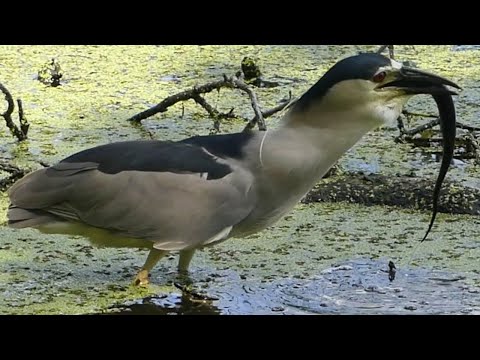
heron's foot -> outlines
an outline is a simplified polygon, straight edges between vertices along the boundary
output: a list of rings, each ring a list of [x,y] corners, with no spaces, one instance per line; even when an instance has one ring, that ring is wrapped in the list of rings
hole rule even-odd
[[[177,288],[182,291],[182,296],[187,297],[192,301],[204,301],[208,300],[210,301],[217,300],[220,298],[213,296],[211,296],[205,293],[204,291],[196,289],[193,283],[186,284],[179,281],[180,282],[174,282],[173,285]]]
[[[149,274],[148,270],[144,269],[140,271],[137,274],[133,283],[135,286],[146,287],[148,286],[149,282]]]
[[[190,273],[188,269],[186,269],[178,268],[177,271],[177,275],[180,277],[186,277],[188,278]]]
[[[181,284],[186,286],[190,286],[194,283],[193,279],[189,276],[189,271],[187,270],[177,270],[175,278],[176,283]]]

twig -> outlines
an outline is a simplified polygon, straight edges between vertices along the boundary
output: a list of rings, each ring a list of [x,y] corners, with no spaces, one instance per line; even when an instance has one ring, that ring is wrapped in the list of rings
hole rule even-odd
[[[17,99],[17,103],[18,107],[20,128],[23,134],[25,134],[25,136],[27,136],[30,125],[25,117],[23,106],[21,99]]]
[[[287,101],[283,102],[275,107],[266,111],[261,113],[264,119],[265,119],[284,109],[285,108],[291,103],[292,99],[292,94],[290,90],[289,93],[289,97]],[[250,120],[244,129],[244,131],[247,131],[253,129],[255,125],[256,121],[256,115],[254,118]]]
[[[198,104],[204,108],[209,114],[213,119],[214,123],[213,133],[218,133],[220,130],[220,120],[223,119],[230,118],[234,118],[235,116],[233,112],[233,108],[227,113],[221,113],[210,105],[203,97],[198,94],[193,94],[193,98],[197,104]]]
[[[237,88],[247,93],[250,98],[252,108],[254,109],[255,116],[245,127],[244,131],[250,130],[257,124],[260,131],[266,131],[266,126],[261,109],[260,109],[256,95],[245,83],[244,81],[238,78],[234,78],[233,82]]]
[[[196,103],[203,107],[209,114],[210,116],[214,118],[218,118],[221,117],[222,114],[217,110],[212,107],[203,97],[198,94],[193,94],[192,97]]]
[[[416,113],[410,112],[405,110],[401,113],[408,117],[414,117],[431,118],[435,119],[431,121],[414,129],[410,130],[404,130],[403,122],[401,118],[399,118],[399,128],[402,135],[407,135],[411,136],[431,128],[439,124],[439,119],[437,115],[430,114]],[[458,128],[473,132],[480,131],[480,127],[476,127],[458,122],[456,124]]]
[[[433,120],[432,120],[425,124],[419,126],[413,129],[409,130],[404,130],[402,135],[409,136],[413,136],[424,131],[432,128],[440,124],[440,120],[441,119],[437,118]]]
[[[19,106],[19,110],[20,130],[18,127],[13,121],[11,116],[13,112],[15,107],[12,95],[4,85],[0,83],[0,90],[4,95],[7,102],[7,110],[3,113],[1,115],[5,120],[7,126],[12,134],[20,141],[27,139],[27,134],[29,125],[24,116],[23,109],[22,105],[20,100],[17,100]]]
[[[457,127],[468,131],[462,137],[457,137],[456,144],[465,150],[456,155],[457,158],[466,159],[474,159],[478,165],[480,162],[480,142],[473,132],[480,131],[480,128],[463,124],[457,122]],[[400,135],[396,139],[397,142],[404,142],[405,140],[411,143],[415,146],[428,147],[434,144],[443,142],[443,138],[416,138],[413,136],[440,124],[440,119],[437,118],[415,128],[411,130],[405,130],[401,117],[398,118],[398,127],[400,131]],[[425,116],[429,115],[416,114],[412,115]]]
[[[438,115],[431,114],[417,113],[411,112],[407,110],[403,110],[402,113],[404,115],[408,117],[415,117],[432,118],[438,118]]]
[[[289,95],[288,100],[284,101],[280,104],[273,108],[265,111],[266,112],[262,112],[264,118],[267,118],[282,110],[288,106],[292,101],[292,93],[293,92],[289,91]]]

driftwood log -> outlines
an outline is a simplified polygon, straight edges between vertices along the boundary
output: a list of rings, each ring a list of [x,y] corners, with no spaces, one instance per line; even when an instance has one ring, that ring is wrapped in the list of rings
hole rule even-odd
[[[362,204],[367,206],[378,205],[393,206],[411,209],[431,210],[431,202],[435,179],[425,179],[416,177],[398,176],[388,176],[376,174],[368,175],[357,173],[351,173],[324,179],[303,199],[303,203],[322,202],[345,202]],[[480,190],[457,184],[450,181],[446,181],[440,197],[439,212],[455,214],[461,214],[480,215]]]

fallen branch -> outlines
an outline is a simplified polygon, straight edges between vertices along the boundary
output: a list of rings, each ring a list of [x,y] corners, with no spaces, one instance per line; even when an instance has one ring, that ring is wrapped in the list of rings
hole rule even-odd
[[[421,133],[434,127],[440,124],[440,120],[441,119],[437,118],[433,120],[432,120],[413,129],[409,130],[403,130],[402,136],[406,136],[411,137],[417,134]]]
[[[12,96],[8,90],[4,85],[0,83],[0,90],[4,95],[7,102],[7,109],[4,113],[0,114],[5,120],[6,124],[10,131],[12,135],[16,137],[20,141],[27,139],[28,130],[30,125],[25,117],[21,100],[17,98],[17,102],[19,110],[19,118],[20,128],[16,125],[12,119],[12,114],[15,108],[14,100]]]
[[[233,114],[233,109],[226,113],[221,113],[209,104],[201,94],[209,93],[214,90],[219,90],[222,88],[236,88],[248,94],[251,104],[255,114],[251,120],[243,119],[248,122],[244,130],[249,130],[258,125],[259,130],[266,130],[265,118],[269,117],[285,108],[291,101],[291,91],[289,94],[289,99],[285,102],[271,109],[264,111],[261,110],[255,92],[244,82],[242,78],[237,76],[227,77],[225,74],[223,80],[221,80],[194,87],[166,98],[158,104],[153,107],[131,117],[127,120],[137,123],[158,113],[166,112],[168,108],[179,102],[192,99],[198,104],[203,107],[214,120],[214,129],[219,132],[220,120],[230,118],[239,118]]]
[[[208,93],[214,90],[218,90],[223,87],[227,86],[225,79],[205,84],[201,86],[197,86],[193,88],[168,97],[158,104],[140,113],[135,115],[128,119],[128,121],[137,122],[137,123],[158,113],[166,112],[169,107],[181,101],[185,101],[191,99],[196,95]]]
[[[357,203],[368,206],[378,205],[385,206],[395,206],[404,208],[419,209],[429,211],[432,205],[432,195],[435,179],[426,179],[403,176],[388,176],[376,174],[368,175],[355,173],[336,176],[323,180],[313,189],[307,195],[303,200],[304,203],[321,202],[342,202]],[[446,213],[480,215],[480,190],[446,180],[440,200],[439,212]]]

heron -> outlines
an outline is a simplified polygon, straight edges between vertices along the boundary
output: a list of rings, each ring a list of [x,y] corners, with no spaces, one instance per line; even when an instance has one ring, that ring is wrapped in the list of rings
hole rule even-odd
[[[450,87],[461,89],[454,82],[429,72],[410,67],[380,54],[363,53],[341,59],[287,109],[275,128],[266,131],[252,130],[234,133],[190,137],[179,141],[145,140],[116,142],[92,147],[69,156],[52,166],[31,172],[14,184],[9,190],[8,225],[16,229],[31,227],[48,234],[69,234],[82,235],[98,246],[145,248],[149,250],[148,257],[133,281],[137,285],[146,286],[149,282],[149,274],[160,259],[170,252],[179,252],[178,271],[186,273],[196,250],[218,244],[230,238],[242,238],[266,229],[286,215],[322,178],[336,162],[368,132],[384,124],[396,121],[410,97],[420,94],[431,94],[438,98],[452,97]],[[454,140],[455,116],[447,116],[441,120],[445,136]]]

